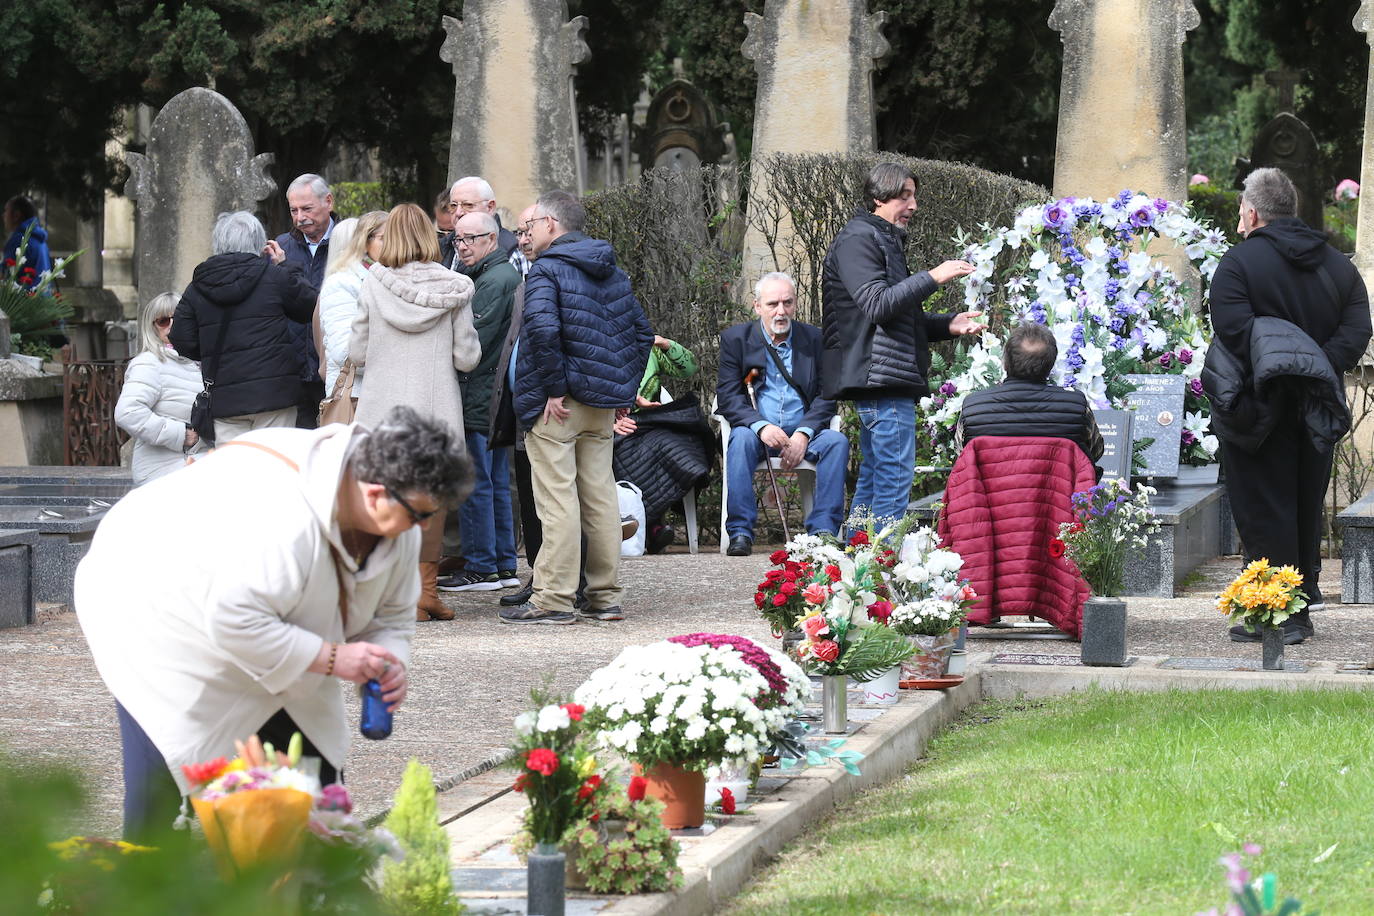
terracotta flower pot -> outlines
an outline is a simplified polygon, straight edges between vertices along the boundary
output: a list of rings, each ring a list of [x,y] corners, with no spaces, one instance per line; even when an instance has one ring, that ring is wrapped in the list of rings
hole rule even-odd
[[[706,778],[703,772],[684,769],[674,764],[662,762],[647,770],[637,767],[643,774],[647,782],[646,791],[648,795],[660,800],[666,805],[660,819],[664,826],[670,829],[691,828],[703,826],[705,818],[705,796]]]

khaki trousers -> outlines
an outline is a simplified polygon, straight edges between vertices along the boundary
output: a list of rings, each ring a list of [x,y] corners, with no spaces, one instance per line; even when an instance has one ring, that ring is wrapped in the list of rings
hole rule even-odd
[[[296,427],[297,408],[291,407],[279,410],[232,417],[218,418],[214,420],[216,445],[220,445],[248,432],[265,428],[292,428]]]
[[[531,468],[533,496],[543,530],[543,541],[534,566],[532,603],[541,610],[571,612],[579,578],[580,536],[587,535],[586,593],[591,609],[599,610],[620,605],[622,593],[618,583],[621,537],[619,506],[612,466],[614,409],[591,408],[565,396],[564,404],[571,414],[562,424],[540,418],[524,439]]]

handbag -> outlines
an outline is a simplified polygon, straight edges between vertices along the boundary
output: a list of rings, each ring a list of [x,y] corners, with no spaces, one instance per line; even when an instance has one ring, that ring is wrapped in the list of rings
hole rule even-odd
[[[217,373],[229,317],[229,309],[222,307],[215,348],[201,364],[203,383],[203,390],[196,395],[191,410],[189,425],[204,442],[213,444],[215,440],[214,418],[212,408],[212,391],[214,384],[214,377]]]
[[[352,360],[346,360],[336,376],[334,385],[329,397],[321,401],[318,416],[318,426],[334,423],[348,424],[353,422],[356,409],[356,401],[352,395],[356,369]]]

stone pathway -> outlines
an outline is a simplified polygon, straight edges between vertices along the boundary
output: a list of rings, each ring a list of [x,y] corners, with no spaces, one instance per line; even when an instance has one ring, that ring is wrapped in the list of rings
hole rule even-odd
[[[529,688],[546,680],[554,690],[572,691],[592,669],[610,660],[622,647],[685,632],[715,631],[766,639],[768,631],[753,611],[751,595],[767,564],[765,548],[744,559],[709,552],[628,559],[622,565],[627,621],[566,627],[502,625],[496,618],[497,592],[451,595],[446,600],[458,612],[455,621],[420,624],[415,645],[411,697],[397,718],[395,734],[385,742],[356,741],[346,768],[349,785],[363,813],[383,811],[410,755],[417,756],[442,780],[482,764],[503,750],[513,716],[525,705]],[[95,671],[74,615],[58,608],[44,613],[36,626],[0,631],[0,654],[9,675],[9,701],[0,708],[0,750],[37,765],[65,764],[79,769],[89,784],[92,805],[84,815],[74,814],[70,827],[88,833],[115,835],[119,829],[122,788],[118,734],[112,701]],[[1223,558],[1205,567],[1183,598],[1129,600],[1129,647],[1132,654],[1235,657],[1259,652],[1258,645],[1231,644],[1211,598],[1238,568],[1239,560]],[[1316,618],[1317,638],[1286,650],[1289,657],[1306,660],[1368,661],[1374,652],[1374,616],[1368,607],[1331,604]],[[510,781],[508,770],[482,775],[440,798],[446,821]],[[1076,655],[1076,643],[984,639],[969,647],[981,651]],[[1339,595],[1340,563],[1329,561],[1321,579],[1324,592]]]

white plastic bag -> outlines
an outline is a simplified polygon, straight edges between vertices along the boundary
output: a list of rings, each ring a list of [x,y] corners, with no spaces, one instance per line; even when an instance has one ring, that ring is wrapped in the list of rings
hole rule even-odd
[[[622,539],[621,556],[641,556],[645,554],[646,546],[646,517],[641,490],[629,481],[617,481],[617,490],[621,520],[632,518],[639,522],[635,531],[630,537]]]

